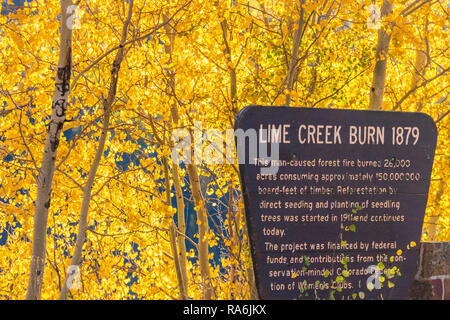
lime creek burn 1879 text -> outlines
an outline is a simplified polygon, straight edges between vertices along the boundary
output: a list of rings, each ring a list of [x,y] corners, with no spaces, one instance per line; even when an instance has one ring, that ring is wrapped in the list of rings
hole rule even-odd
[[[322,124],[316,125],[311,125],[300,124],[297,131],[296,138],[300,144],[343,144],[343,131],[347,130],[348,144],[373,145],[384,145],[386,141],[386,128],[383,126],[361,126],[351,125],[346,129],[341,125],[326,125]],[[290,124],[260,124],[259,129],[259,139],[260,143],[291,143]],[[416,145],[420,136],[420,129],[417,127],[399,126],[390,128],[391,136],[390,142],[394,145]]]

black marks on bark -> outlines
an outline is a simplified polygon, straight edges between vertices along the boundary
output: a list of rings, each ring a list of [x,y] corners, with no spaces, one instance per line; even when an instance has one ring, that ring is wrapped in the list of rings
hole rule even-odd
[[[60,82],[56,82],[55,85],[56,91],[60,93],[61,97],[65,97],[66,93],[68,93],[70,89],[70,79],[71,69],[70,65],[65,65],[67,66],[58,68],[57,73],[57,80],[61,81]]]
[[[71,65],[69,60],[69,62],[63,67],[59,67],[57,70],[57,78],[60,82],[56,81],[55,86],[57,91],[63,96],[70,90]]]
[[[59,138],[55,137],[51,142],[51,148],[52,152],[56,152],[57,148],[59,145]]]
[[[56,115],[58,117],[65,117],[67,108],[67,98],[66,94],[70,91],[71,64],[71,50],[68,54],[68,60],[65,66],[57,68],[57,74],[55,84],[56,92],[60,95],[60,99],[55,97],[54,103],[53,101],[52,109],[55,109]]]
[[[66,64],[65,62],[66,68],[66,79],[67,83],[69,83],[71,75],[72,59],[72,46],[69,46],[68,51],[68,53],[66,57]]]
[[[114,61],[112,66],[111,73],[112,74],[117,74],[119,72],[120,68],[120,61]]]
[[[67,108],[65,99],[59,99],[55,101],[52,108],[56,110],[55,111],[57,117],[61,117],[65,116]]]
[[[55,84],[57,91],[61,93],[61,96],[63,96],[70,90],[70,86],[69,83],[61,82],[63,83],[59,83]]]
[[[62,81],[64,85],[65,84],[69,84],[71,72],[71,67],[69,62],[65,67],[59,67],[57,70],[57,76],[58,80]]]
[[[52,152],[56,152],[59,142],[60,133],[63,127],[63,122],[60,122],[56,123],[56,130],[55,132],[50,139],[50,144]],[[52,121],[50,124],[49,129],[49,131],[51,127],[55,125],[55,122]]]

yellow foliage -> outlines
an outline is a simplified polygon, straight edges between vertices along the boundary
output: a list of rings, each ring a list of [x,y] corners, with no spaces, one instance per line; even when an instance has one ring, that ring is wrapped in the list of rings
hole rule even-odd
[[[171,154],[170,135],[177,127],[193,130],[194,121],[201,121],[204,129],[233,129],[235,114],[248,104],[283,105],[288,94],[296,107],[367,109],[378,33],[366,27],[367,14],[362,11],[359,1],[342,1],[343,7],[332,1],[308,1],[303,6],[306,22],[299,48],[297,80],[292,90],[286,90],[285,81],[301,10],[292,1],[251,1],[251,11],[245,1],[135,1],[125,57],[120,69],[110,128],[92,191],[81,269],[82,289],[70,292],[73,299],[174,299],[179,298],[176,272],[168,226],[185,214],[192,200],[186,191],[190,185],[187,171],[169,163],[172,186],[176,169],[185,192],[182,196],[185,212],[177,212],[176,191],[170,190],[173,201],[167,204],[162,158]],[[0,245],[0,299],[23,299],[27,285],[37,177],[45,141],[59,53],[59,0],[46,1],[45,9],[32,14],[29,8],[0,16],[0,155],[5,159],[0,167],[0,232],[7,224],[16,224],[5,245]],[[103,102],[109,90],[112,67],[127,6],[117,5],[117,1],[80,1],[80,28],[73,29],[72,89],[63,132],[74,135],[69,139],[61,138],[56,159],[47,232],[47,266],[44,278],[42,299],[57,299],[71,260],[83,200],[83,187],[102,132]],[[388,53],[382,55],[388,63],[383,110],[420,111],[432,116],[440,130],[424,226],[423,240],[450,241],[448,72],[427,83],[448,67],[448,20],[437,1],[403,18],[404,3],[394,6],[394,13],[383,20],[383,26],[393,29]],[[210,271],[215,299],[249,298],[248,270],[252,270],[237,168],[229,163],[200,166],[201,175],[209,177],[204,200],[191,206],[196,212],[208,208],[210,230],[205,236],[210,248],[225,246],[226,255],[218,257],[210,253]],[[198,252],[192,242],[199,241],[189,232],[178,230],[187,247],[188,297],[202,298]],[[420,70],[419,88],[410,88],[417,50],[425,50],[430,61]],[[224,222],[212,227],[212,216],[224,217]],[[162,8],[170,21],[164,28]],[[174,105],[180,120],[174,124]],[[233,195],[229,213],[230,189]]]

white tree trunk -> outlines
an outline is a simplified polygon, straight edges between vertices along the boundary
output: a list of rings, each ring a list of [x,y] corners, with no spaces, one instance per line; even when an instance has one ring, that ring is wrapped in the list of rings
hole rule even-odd
[[[378,31],[378,38],[376,52],[376,62],[375,67],[373,73],[373,78],[370,95],[370,101],[369,108],[372,110],[381,110],[385,86],[386,75],[387,59],[388,52],[390,40],[390,35],[383,28]],[[384,0],[381,9],[381,17],[384,17],[393,12],[392,5],[388,0]]]
[[[187,300],[187,292],[186,283],[180,264],[180,257],[178,252],[177,241],[176,227],[172,218],[169,227],[169,232],[170,240],[173,256],[179,287],[179,296],[181,300]],[[164,169],[165,185],[166,201],[169,206],[171,203],[171,183],[169,175],[169,162],[168,157],[164,157],[163,160]]]
[[[207,211],[205,205],[203,196],[201,192],[197,166],[194,164],[187,164],[186,166],[190,181],[193,196],[197,214],[198,234],[199,239],[198,246],[198,258],[200,267],[200,271],[202,279],[203,290],[202,298],[205,300],[211,300],[213,293],[213,289],[211,281],[210,271],[208,242],[207,238],[208,230],[208,226]]]
[[[177,205],[178,231],[184,235],[186,232],[186,226],[184,214],[185,208],[179,173],[179,166],[172,161],[172,173]],[[186,263],[187,259],[186,254],[186,249],[185,240],[184,236],[178,235],[177,236],[178,248],[179,262],[185,289],[186,291],[186,298],[188,295],[188,279]]]
[[[291,97],[290,92],[293,90],[294,84],[297,80],[298,74],[297,70],[298,66],[299,60],[298,56],[303,32],[304,20],[303,16],[304,14],[304,10],[302,6],[300,13],[299,21],[297,22],[298,26],[294,36],[291,60],[290,63],[287,76],[287,87],[288,93],[286,96],[286,105],[289,106],[291,102]],[[303,5],[303,0],[302,3]]]
[[[46,242],[46,232],[47,228],[48,212],[50,205],[52,184],[55,168],[55,162],[60,138],[64,123],[66,119],[66,113],[68,101],[72,62],[72,32],[71,27],[68,23],[70,16],[67,12],[68,7],[72,5],[72,0],[61,0],[61,19],[60,50],[57,73],[55,80],[55,89],[52,101],[52,110],[51,117],[45,142],[44,151],[41,166],[37,180],[37,194],[35,202],[35,206],[33,234],[32,256],[30,266],[28,287],[26,295],[26,300],[40,300],[45,266]]]
[[[179,166],[172,161],[172,177],[175,190],[177,206],[178,228],[173,224],[170,228],[171,236],[176,242],[172,246],[172,250],[174,255],[175,265],[179,281],[180,295],[181,299],[188,299],[188,279],[186,263],[187,259],[186,252],[185,237],[174,232],[173,237],[171,232],[177,230],[184,235],[186,230],[184,214],[184,208],[185,208],[179,173]],[[175,31],[169,24],[169,19],[164,13],[163,20],[165,24],[164,28],[169,37],[170,41],[169,43],[165,44],[165,52],[170,56],[169,63],[172,63],[172,56],[175,43]],[[171,104],[171,123],[169,123],[169,131],[172,131],[172,123],[176,128],[180,120],[178,112],[178,106],[176,102]],[[168,86],[172,95],[175,96],[176,85],[175,80],[175,71],[170,68],[165,69],[168,79]]]

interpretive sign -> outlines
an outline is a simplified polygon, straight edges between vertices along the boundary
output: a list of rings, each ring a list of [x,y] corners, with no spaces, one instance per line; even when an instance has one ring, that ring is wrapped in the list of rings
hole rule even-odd
[[[421,113],[341,110],[306,108],[250,106],[242,110],[236,118],[235,132],[248,227],[258,292],[261,299],[405,299],[418,267],[418,244],[420,240],[437,137],[436,125],[430,117]]]

